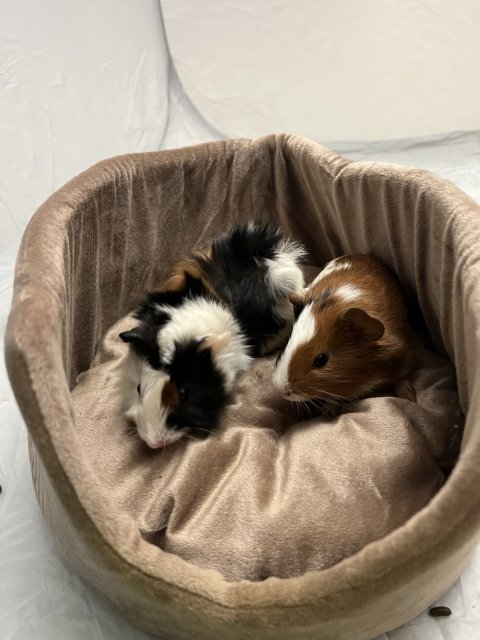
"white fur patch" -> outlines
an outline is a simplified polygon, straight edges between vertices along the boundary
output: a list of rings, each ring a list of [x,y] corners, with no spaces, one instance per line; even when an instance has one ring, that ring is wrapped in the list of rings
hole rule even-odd
[[[329,275],[334,272],[342,271],[346,271],[351,269],[352,265],[348,260],[344,260],[341,258],[336,258],[327,263],[327,264],[309,286],[316,284],[322,280],[325,276]]]
[[[288,293],[302,290],[304,286],[304,280],[302,271],[298,265],[307,253],[299,243],[289,241],[285,239],[277,247],[274,258],[265,260],[265,264],[268,268],[267,277],[267,284],[272,294],[276,299],[273,308],[273,312],[279,320],[287,321],[293,319],[293,308],[288,299]]]
[[[348,302],[356,300],[362,295],[362,291],[354,285],[349,283],[347,283],[340,286],[334,290],[334,294],[339,297],[344,301]]]
[[[171,443],[181,438],[184,433],[167,429],[166,421],[170,410],[162,404],[162,394],[164,386],[170,377],[164,372],[153,369],[149,364],[139,358],[129,350],[124,369],[124,396],[127,400],[129,407],[124,415],[135,423],[139,437],[151,448],[158,448]],[[141,392],[139,396],[136,388],[140,384]]]
[[[289,384],[288,370],[293,355],[299,346],[306,344],[314,337],[316,331],[315,318],[312,309],[312,302],[303,309],[294,325],[290,339],[277,365],[273,375],[273,385],[282,393],[286,390]]]
[[[238,324],[231,313],[217,302],[201,298],[188,300],[181,306],[176,308],[168,307],[162,308],[168,311],[171,319],[159,331],[157,339],[161,357],[167,364],[172,362],[177,344],[184,344],[201,337],[212,335],[231,334],[227,344],[219,352],[213,354],[214,362],[225,378],[227,393],[231,390],[238,375],[247,369],[251,361],[243,335]]]

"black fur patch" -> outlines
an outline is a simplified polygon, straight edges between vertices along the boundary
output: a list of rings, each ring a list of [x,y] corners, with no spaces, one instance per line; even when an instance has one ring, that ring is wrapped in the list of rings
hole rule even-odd
[[[322,292],[319,300],[320,304],[320,310],[324,310],[332,301],[331,296],[332,298],[332,293],[331,289],[327,288]]]
[[[297,321],[301,313],[305,307],[305,303],[301,304],[293,305],[294,317]]]
[[[186,273],[186,285],[183,291],[165,292],[156,292],[149,294],[145,302],[134,312],[134,317],[141,322],[134,330],[120,334],[121,339],[129,343],[134,351],[140,358],[144,358],[155,369],[159,369],[163,366],[160,360],[157,338],[158,331],[169,321],[170,315],[167,311],[161,310],[158,306],[180,307],[187,298],[210,297],[209,293],[203,286],[200,280],[194,278]]]
[[[276,368],[281,358],[285,351],[286,347],[288,343],[285,343],[282,347],[278,352],[276,357],[275,362],[274,368]]]
[[[187,428],[198,437],[206,437],[209,433],[217,428],[221,411],[225,405],[227,397],[224,388],[225,381],[223,375],[215,366],[210,348],[198,352],[198,344],[193,341],[186,345],[177,345],[173,361],[167,368],[170,378],[176,385],[179,392],[182,388],[186,393],[186,398],[179,406],[174,408],[167,419],[167,425],[171,428],[183,429]]]
[[[155,323],[151,318],[147,318],[138,326],[132,330],[120,333],[120,338],[125,342],[129,344],[138,357],[147,360],[152,368],[159,369],[161,365],[158,346],[156,338],[158,329]]]
[[[200,280],[194,278],[189,274],[185,274],[186,285],[184,289],[180,291],[153,292],[148,295],[146,301],[136,310],[134,315],[138,319],[142,320],[147,318],[151,318],[156,321],[160,319],[159,329],[164,324],[159,317],[158,305],[165,305],[173,307],[181,306],[187,297],[190,299],[201,297],[210,297],[209,293],[204,287]]]
[[[262,342],[269,336],[274,335],[285,325],[272,314],[272,309],[275,299],[268,287],[266,282],[267,268],[264,264],[264,260],[273,258],[278,245],[284,238],[283,234],[277,229],[269,225],[250,227],[246,226],[237,228],[230,233],[218,239],[212,246],[211,258],[200,258],[201,266],[214,288],[226,303],[240,324],[254,351],[254,355],[260,355]]]

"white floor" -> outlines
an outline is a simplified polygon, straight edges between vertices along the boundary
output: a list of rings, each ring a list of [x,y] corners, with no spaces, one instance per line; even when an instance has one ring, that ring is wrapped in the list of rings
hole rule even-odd
[[[76,112],[67,121],[55,120],[61,100],[54,90],[63,84],[62,74],[55,72],[48,82],[51,91],[43,105],[43,94],[37,96],[38,84],[23,82],[21,76],[27,64],[31,77],[39,78],[46,60],[38,53],[43,49],[35,32],[22,40],[23,55],[18,55],[17,38],[3,41],[9,62],[1,70],[10,72],[12,58],[19,60],[19,75],[7,85],[19,91],[13,97],[7,91],[0,95],[12,100],[8,113],[11,129],[5,129],[5,119],[0,117],[0,130],[8,133],[0,159],[0,332],[3,333],[11,299],[15,255],[26,223],[40,202],[69,177],[102,157],[129,151],[172,147],[220,138],[222,134],[204,121],[184,92],[166,52],[157,44],[158,18],[154,3],[150,3],[152,13],[142,26],[142,69],[146,69],[144,99],[135,113],[127,106],[130,136],[119,137],[120,125],[109,119],[110,128],[99,144],[98,138],[87,140],[81,153],[69,154],[67,146],[59,153],[65,129],[71,127],[71,136],[83,138],[82,122],[75,122]],[[53,640],[59,638],[73,640],[139,640],[150,637],[131,626],[101,597],[94,593],[58,559],[43,521],[33,492],[27,455],[25,427],[14,400],[7,378],[2,354],[0,361],[0,483],[4,489],[0,496],[0,640]],[[480,131],[419,139],[369,143],[329,143],[333,148],[350,158],[394,162],[426,168],[451,180],[480,203]],[[480,640],[480,550],[461,578],[440,601],[452,609],[452,617],[445,619],[432,619],[425,613],[403,627],[384,635],[381,640]],[[156,91],[164,91],[163,100],[151,98],[148,89],[149,63],[152,69],[160,68]],[[15,35],[29,6],[27,0],[12,4],[17,19],[10,22],[11,33]],[[138,138],[137,121],[150,123]],[[49,122],[44,122],[44,107],[51,110]],[[77,23],[82,20],[81,12],[70,16]],[[133,16],[124,12],[123,21],[130,23]],[[100,104],[88,105],[97,114]],[[55,33],[44,36],[51,43]],[[135,89],[143,81],[138,74]],[[6,104],[0,101],[0,114]]]

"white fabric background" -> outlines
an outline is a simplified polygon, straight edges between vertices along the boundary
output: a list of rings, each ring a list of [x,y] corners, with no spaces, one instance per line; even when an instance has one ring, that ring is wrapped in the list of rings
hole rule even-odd
[[[476,0],[462,0],[450,6],[446,0],[398,3],[375,0],[342,3],[235,0],[227,1],[164,0],[162,8],[155,0],[86,0],[82,3],[68,0],[0,2],[0,324],[2,336],[11,299],[14,260],[22,232],[38,205],[66,180],[102,158],[121,153],[174,147],[234,135],[254,135],[284,130],[306,134],[318,141],[399,138],[393,141],[330,143],[333,148],[353,159],[381,160],[425,167],[453,181],[480,203],[480,102],[478,21],[480,9]],[[94,640],[145,640],[148,636],[132,627],[57,558],[34,497],[26,449],[26,431],[8,383],[2,356],[0,363],[0,560],[0,640]],[[404,627],[384,635],[381,640],[480,640],[480,552],[463,575],[441,602],[454,610],[450,619],[433,619],[424,614]],[[401,58],[397,45],[400,34],[405,52],[412,45],[411,55]],[[358,76],[365,65],[370,71],[365,82]]]
[[[162,0],[169,44],[182,83],[193,102],[211,124],[229,136],[251,136],[274,130],[289,130],[319,140],[368,140],[440,133],[458,129],[480,129],[480,38],[478,32],[480,4],[477,0],[345,0],[294,0],[211,0],[196,2],[189,0]]]

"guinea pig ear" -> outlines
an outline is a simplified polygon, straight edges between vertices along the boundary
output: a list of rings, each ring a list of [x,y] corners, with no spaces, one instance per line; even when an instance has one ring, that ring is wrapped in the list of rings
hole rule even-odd
[[[306,302],[305,295],[304,291],[298,291],[296,292],[290,292],[288,298],[291,304],[293,305],[295,318],[297,319],[304,307]]]
[[[361,332],[363,336],[369,340],[374,341],[379,340],[384,334],[385,328],[382,322],[371,316],[360,308],[350,308],[344,313],[343,318],[347,323],[353,326],[356,330]]]
[[[120,333],[119,336],[123,342],[128,343],[138,344],[144,342],[145,339],[141,330],[139,326],[134,329]]]
[[[294,292],[290,292],[288,298],[292,305],[296,307],[301,306],[303,307],[305,304],[305,293],[302,291],[298,291]]]
[[[130,345],[130,347],[137,356],[142,358],[146,358],[153,368],[160,368],[161,364],[159,354],[159,350],[157,342],[157,328],[154,322],[143,322],[132,330],[125,331],[119,334],[120,339],[124,342]]]
[[[225,332],[221,334],[212,334],[197,338],[196,340],[198,344],[197,351],[200,352],[210,348],[213,353],[218,353],[222,351],[229,343],[231,338],[231,334],[229,332]]]

